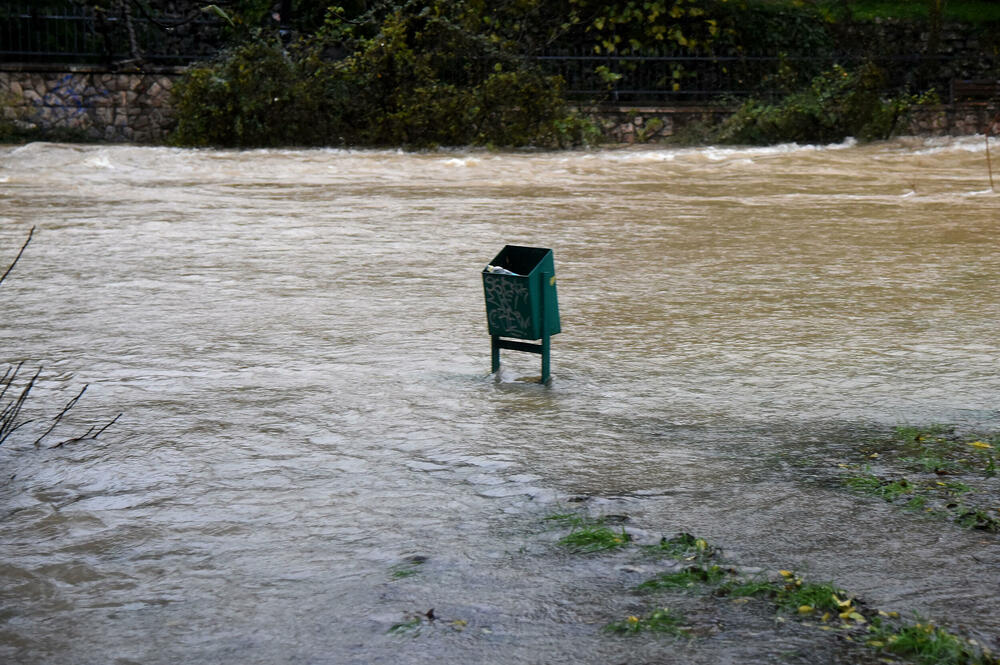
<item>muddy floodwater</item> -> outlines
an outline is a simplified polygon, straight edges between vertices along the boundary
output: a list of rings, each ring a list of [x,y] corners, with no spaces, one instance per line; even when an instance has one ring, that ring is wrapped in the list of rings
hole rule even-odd
[[[990,191],[983,136],[879,143],[737,149],[619,149],[549,153],[342,151],[224,151],[44,144],[0,147],[0,271],[8,266],[33,226],[32,242],[0,290],[0,370],[25,360],[24,371],[43,369],[23,417],[38,418],[0,446],[0,662],[25,664],[524,663],[532,664],[850,662],[866,658],[830,636],[723,602],[705,602],[696,620],[711,627],[692,640],[610,636],[602,627],[645,606],[629,589],[655,570],[635,554],[574,555],[559,547],[549,516],[569,511],[628,516],[629,527],[654,539],[684,531],[708,540],[741,565],[834,581],[878,608],[924,616],[1000,650],[1000,539],[838,489],[816,475],[852,444],[902,425],[950,423],[970,432],[1000,430],[1000,196]],[[554,250],[562,331],[552,339],[552,382],[540,387],[538,356],[504,351],[502,371],[492,376],[480,271],[506,243]],[[125,414],[96,440],[35,448],[34,439],[84,384],[90,386],[61,428],[83,428]],[[415,617],[421,627],[401,634],[390,629]]]

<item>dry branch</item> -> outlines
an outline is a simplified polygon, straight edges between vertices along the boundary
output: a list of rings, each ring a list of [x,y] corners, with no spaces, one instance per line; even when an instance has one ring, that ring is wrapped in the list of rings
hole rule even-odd
[[[16,257],[0,278],[0,284],[1,284],[17,263],[30,242],[36,227],[32,227],[29,232],[28,237],[22,246]]]
[[[23,361],[16,365],[8,367],[0,378],[0,444],[7,440],[13,433],[35,421],[31,420],[20,421],[19,417],[32,389],[36,384],[42,372],[41,366],[19,390],[14,387],[24,366]],[[65,415],[74,408],[89,386],[85,385],[75,397],[71,399],[56,416],[46,431],[34,441],[36,447],[55,430]],[[99,428],[94,424],[84,434],[61,441],[49,448],[58,448],[68,443],[95,439],[113,425],[121,417],[121,413]],[[0,278],[0,285],[8,276],[23,254],[32,238],[35,228],[32,227],[18,254]]]

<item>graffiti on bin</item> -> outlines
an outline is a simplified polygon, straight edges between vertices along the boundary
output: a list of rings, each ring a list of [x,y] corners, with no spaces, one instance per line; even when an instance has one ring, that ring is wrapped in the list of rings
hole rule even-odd
[[[522,278],[496,275],[485,280],[485,297],[489,318],[488,322],[491,330],[496,329],[502,330],[504,336],[528,336],[531,326],[531,317],[529,305],[529,291],[526,279]]]

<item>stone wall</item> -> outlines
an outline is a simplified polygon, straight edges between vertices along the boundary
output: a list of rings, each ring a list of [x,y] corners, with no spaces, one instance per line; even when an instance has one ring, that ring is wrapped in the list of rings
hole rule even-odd
[[[685,130],[690,129],[693,136],[701,132],[700,128],[713,126],[727,117],[732,110],[718,107],[693,108],[689,107],[670,108],[666,107],[605,107],[598,109],[580,109],[597,121],[606,140],[613,143],[633,144],[669,142],[691,137],[685,135]],[[981,134],[989,130],[994,134],[1000,133],[1000,102],[970,102],[933,106],[916,109],[896,133],[904,135],[953,136]]]
[[[90,139],[117,142],[157,143],[165,140],[172,126],[172,114],[169,92],[180,71],[168,69],[157,72],[111,73],[100,67],[84,66],[41,67],[7,65],[0,73],[0,106],[5,120],[12,121],[24,128],[63,129],[81,133]]]
[[[0,74],[0,108],[6,119],[25,127],[75,130],[92,139],[113,142],[164,143],[174,125],[169,92],[182,70],[169,68],[157,72],[112,73],[90,66],[50,68],[23,66],[8,66]],[[729,109],[714,107],[604,107],[580,109],[598,121],[606,140],[615,143],[658,143],[683,138],[686,127],[713,125],[729,115]],[[995,101],[943,105],[916,111],[901,132],[905,134],[944,135],[965,135],[985,132],[1000,109]]]

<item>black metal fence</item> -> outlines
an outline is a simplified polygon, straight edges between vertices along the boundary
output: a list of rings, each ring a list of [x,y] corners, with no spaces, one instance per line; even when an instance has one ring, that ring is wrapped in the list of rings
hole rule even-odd
[[[883,72],[885,89],[895,91],[925,92],[933,89],[947,102],[953,80],[1000,79],[1000,57],[992,54],[980,54],[964,56],[931,56],[919,55],[867,56],[845,55],[810,56],[787,54],[763,55],[736,54],[695,56],[681,53],[614,57],[562,52],[535,57],[539,66],[548,73],[560,75],[566,83],[566,93],[573,100],[604,100],[623,103],[660,103],[665,104],[702,103],[751,97],[774,99],[806,85],[815,77],[837,65],[849,70],[870,62]]]
[[[850,68],[869,60],[885,71],[887,89],[921,92],[934,88],[946,100],[952,80],[1000,79],[1000,56],[981,52],[964,56],[885,55],[863,58],[852,56],[778,54],[750,55],[741,53],[692,55],[686,52],[663,52],[634,56],[610,56],[563,49],[530,58],[545,72],[560,75],[565,81],[568,98],[582,102],[604,101],[631,104],[698,104],[748,97],[774,98],[807,83],[813,77],[837,64]],[[225,42],[225,26],[219,19],[197,10],[188,15],[146,15],[138,10],[142,3],[108,3],[117,10],[96,10],[71,2],[49,4],[47,9],[36,4],[14,1],[0,5],[0,62],[30,62],[110,64],[125,61],[165,65],[182,65],[215,55]]]
[[[117,9],[96,10],[90,7],[69,3],[47,8],[28,3],[5,2],[0,8],[0,62],[110,63],[136,60],[147,63],[165,65],[179,65],[212,55],[223,43],[223,27],[220,21],[200,12],[188,15],[148,15],[136,9],[129,3],[121,3]]]

